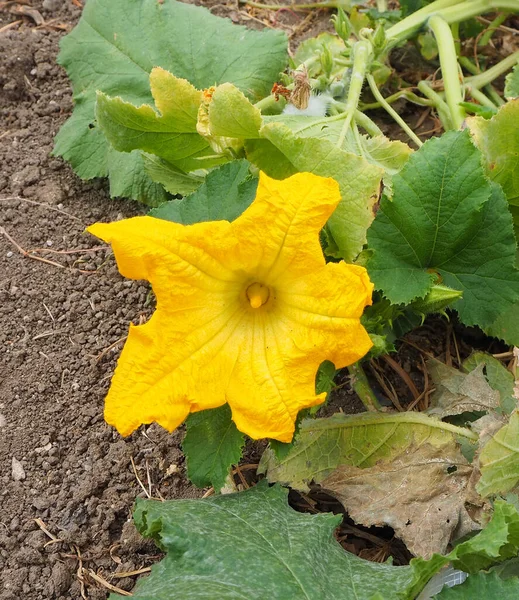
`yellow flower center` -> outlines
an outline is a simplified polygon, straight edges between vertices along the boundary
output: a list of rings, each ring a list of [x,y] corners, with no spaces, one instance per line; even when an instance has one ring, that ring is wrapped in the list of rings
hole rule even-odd
[[[268,300],[270,296],[270,289],[266,286],[258,282],[254,282],[247,288],[246,293],[247,298],[252,308],[256,309],[260,307],[265,304]]]

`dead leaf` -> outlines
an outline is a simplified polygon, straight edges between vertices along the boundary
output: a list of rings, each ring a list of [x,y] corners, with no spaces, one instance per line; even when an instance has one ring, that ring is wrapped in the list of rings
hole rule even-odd
[[[30,17],[34,21],[37,26],[42,26],[45,22],[45,20],[39,11],[29,6],[24,5],[18,3],[8,9],[12,14]]]
[[[465,507],[465,494],[472,470],[454,442],[448,449],[435,447],[429,444],[409,448],[390,462],[382,461],[372,467],[362,468],[341,465],[322,482],[322,486],[342,503],[353,520],[366,526],[390,526],[413,554],[428,558],[434,553],[444,553],[450,541],[455,537],[480,528],[470,517]]]
[[[499,408],[500,396],[498,391],[492,389],[485,378],[483,371],[485,365],[481,364],[468,374],[448,366],[435,359],[429,359],[426,365],[437,390],[431,395],[431,408],[427,411],[429,415],[442,419],[446,416],[462,414],[464,412],[486,412]]]

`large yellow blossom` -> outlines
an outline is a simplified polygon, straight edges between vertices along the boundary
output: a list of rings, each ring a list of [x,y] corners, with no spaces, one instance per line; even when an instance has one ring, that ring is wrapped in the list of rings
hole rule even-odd
[[[199,223],[187,226],[147,216],[106,224],[98,223],[88,227],[89,232],[111,244],[122,276],[151,281],[157,300],[157,309],[147,324],[131,327],[106,399],[105,420],[127,436],[141,424],[155,421],[172,432],[191,412],[214,408],[229,402],[237,428],[255,439],[267,437],[287,442],[292,439],[297,412],[323,402],[325,394],[315,395],[315,376],[321,361],[330,360],[339,368],[355,363],[371,348],[371,342],[359,319],[365,306],[371,303],[372,285],[363,267],[342,263],[325,264],[318,234],[341,199],[337,182],[303,172],[280,182],[261,174],[256,199],[235,222],[220,221]]]

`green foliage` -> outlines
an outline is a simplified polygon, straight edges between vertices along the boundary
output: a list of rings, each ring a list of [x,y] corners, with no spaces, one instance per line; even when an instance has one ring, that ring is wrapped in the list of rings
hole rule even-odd
[[[425,584],[433,575],[450,562],[454,568],[472,574],[517,555],[519,548],[519,514],[513,506],[501,501],[496,501],[492,518],[483,530],[477,535],[458,545],[446,556],[436,554],[428,560],[416,558],[411,561],[414,577],[410,592],[410,598],[415,598]]]
[[[413,154],[400,173],[393,177],[393,201],[383,198],[377,217],[368,233],[368,242],[373,255],[368,264],[369,274],[376,285],[392,303],[408,303],[417,298],[424,297],[438,279],[448,286],[463,292],[463,298],[453,304],[463,322],[469,325],[490,326],[501,313],[511,308],[519,296],[519,273],[515,267],[516,244],[510,215],[501,189],[488,183],[482,170],[480,154],[470,141],[468,131],[445,133],[441,138],[431,139],[418,151]]]
[[[231,467],[240,461],[244,442],[244,435],[238,431],[231,417],[230,407],[226,404],[221,407],[191,414],[186,421],[187,431],[182,445],[187,461],[187,470],[189,479],[198,487],[204,487],[213,486],[217,492],[224,486]]]
[[[155,206],[167,198],[163,188],[148,179],[140,153],[122,154],[109,145],[94,119],[95,96],[97,91],[113,97],[120,96],[126,102],[138,106],[152,103],[149,84],[149,75],[153,67],[162,67],[178,77],[187,79],[198,89],[225,82],[232,82],[251,99],[258,100],[269,93],[270,88],[287,61],[287,41],[284,33],[272,30],[252,31],[215,16],[205,9],[173,0],[88,0],[78,26],[62,40],[59,61],[67,70],[73,86],[75,106],[74,113],[58,133],[54,153],[70,161],[77,174],[85,179],[109,175],[113,195],[123,194]]]
[[[273,122],[266,125],[259,131],[262,139],[246,141],[247,158],[272,177],[279,179],[285,178],[297,172],[311,172],[317,175],[334,178],[339,183],[342,198],[341,202],[329,220],[327,225],[337,246],[337,255],[351,261],[357,256],[366,240],[366,231],[373,218],[373,206],[378,197],[380,183],[383,173],[382,169],[368,163],[365,159],[340,149],[326,139],[296,137],[288,127],[282,123]]]
[[[514,578],[506,581],[500,578],[497,574],[482,572],[474,575],[469,576],[465,582],[452,588],[444,588],[441,593],[434,597],[435,600],[473,600],[477,598],[482,600],[487,599],[498,598],[501,600],[516,600],[519,596],[519,578]]]
[[[498,391],[500,395],[500,407],[499,412],[506,414],[511,414],[517,407],[518,402],[514,395],[514,376],[501,362],[489,354],[482,352],[475,352],[463,362],[463,369],[469,373],[481,365],[484,365],[485,376],[491,388]]]
[[[411,568],[369,562],[344,551],[334,538],[333,534],[342,517],[330,514],[309,515],[296,512],[287,506],[287,489],[260,485],[241,493],[207,498],[202,500],[151,501],[138,499],[134,515],[136,526],[144,536],[153,538],[167,555],[161,562],[153,566],[151,575],[140,580],[133,592],[135,600],[168,600],[172,598],[215,600],[289,600],[298,598],[340,600],[370,599],[378,593],[386,600],[404,598],[412,576]],[[114,600],[121,597],[114,594],[109,597]],[[243,576],[251,572],[255,576]]]
[[[505,97],[509,100],[519,97],[519,64],[516,64],[511,72],[506,76],[504,93]]]
[[[188,225],[203,221],[224,220],[232,221],[242,213],[252,202],[256,193],[258,180],[250,174],[250,165],[245,159],[226,164],[212,171],[194,193],[180,200],[169,201],[149,212],[151,216]],[[218,203],[215,199],[219,199]]]
[[[493,494],[504,494],[516,486],[519,481],[519,413],[516,409],[512,414],[508,423],[501,428],[483,447],[479,456],[479,466],[481,473],[481,477],[476,487],[477,491],[484,497]]]
[[[493,181],[501,185],[510,204],[519,207],[519,136],[517,130],[517,124],[519,120],[519,99],[511,101],[504,105],[492,119],[488,120],[481,117],[473,117],[467,120],[468,126],[478,147],[483,155],[486,174]]]
[[[267,450],[261,460],[260,471],[266,473],[269,481],[289,484],[297,489],[305,490],[313,479],[317,484],[329,475],[340,465],[347,465],[364,468],[372,466],[383,460],[388,461],[413,447],[418,448],[424,443],[443,450],[447,453],[455,444],[455,434],[463,431],[420,413],[409,412],[400,414],[368,413],[353,415],[335,414],[328,418],[303,421],[290,453],[278,460],[271,451]],[[467,437],[475,437],[467,431]]]

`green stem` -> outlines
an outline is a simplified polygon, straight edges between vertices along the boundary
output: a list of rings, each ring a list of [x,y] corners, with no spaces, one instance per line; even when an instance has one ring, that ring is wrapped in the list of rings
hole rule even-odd
[[[418,147],[422,147],[422,142],[398,114],[384,98],[378,88],[372,74],[367,74],[366,79],[375,98],[388,113],[408,135]]]
[[[253,1],[254,0],[239,0],[239,4],[244,4],[256,8],[276,11],[285,9],[296,10],[304,10],[318,8],[335,8],[344,7],[344,1],[338,0],[326,0],[322,2],[315,2],[298,4],[278,5],[265,4]]]
[[[469,85],[464,88],[470,96],[480,104],[483,106],[487,106],[492,108],[496,108],[496,106],[485,94]]]
[[[454,129],[451,120],[449,108],[444,100],[438,93],[434,91],[426,81],[420,81],[418,84],[418,89],[428,98],[432,101],[438,113],[440,119],[445,130]]]
[[[484,91],[487,95],[497,106],[501,106],[505,104],[505,102],[497,92],[494,87],[490,84],[483,87]],[[457,59],[461,66],[474,75],[478,75],[481,71],[477,67],[467,56],[462,56]]]
[[[365,373],[359,361],[348,367],[349,372],[351,377],[350,382],[352,388],[357,394],[367,410],[370,411],[380,411],[381,407],[379,402],[368,381]]]
[[[442,18],[435,15],[429,19],[428,24],[436,39],[439,52],[440,63],[447,103],[453,124],[455,129],[459,129],[464,121],[466,114],[464,110],[460,105],[463,100],[462,87],[460,81],[460,77],[459,68],[453,35],[448,23]]]
[[[353,64],[345,111],[345,121],[336,145],[341,148],[345,139],[353,117],[358,106],[367,68],[371,58],[372,52],[372,47],[370,42],[366,40],[360,40],[355,43],[352,48]]]
[[[511,12],[519,12],[519,0],[436,0],[436,1],[415,12],[391,27],[386,32],[387,38],[390,39],[390,47],[394,46],[407,39],[417,30],[423,26],[430,16],[434,15],[442,18],[449,24],[461,22],[484,13],[499,10],[503,10]]]
[[[395,93],[385,99],[386,103],[391,104],[400,99],[403,98],[415,104],[422,106],[432,106],[435,104],[429,100],[421,98],[421,97],[407,90],[402,90]],[[364,104],[359,105],[363,111],[381,108],[382,106],[379,101],[374,103]]]
[[[356,110],[354,115],[355,121],[357,125],[363,128],[367,133],[373,137],[378,136],[384,135],[381,129],[366,115],[359,110]]]
[[[489,69],[477,75],[465,79],[465,83],[469,84],[474,88],[480,89],[508,71],[519,62],[519,51],[516,51]]]
[[[496,31],[508,17],[508,13],[504,12],[496,16],[493,20],[488,26],[487,30],[485,32],[481,37],[478,43],[478,47],[483,47],[487,45],[493,35]]]
[[[253,105],[264,114],[280,114],[283,110],[286,104],[286,100],[283,96],[279,96],[278,101],[274,95],[269,95]]]
[[[451,31],[454,41],[456,53],[458,57],[461,52],[461,46],[459,28],[459,22],[451,24]]]

